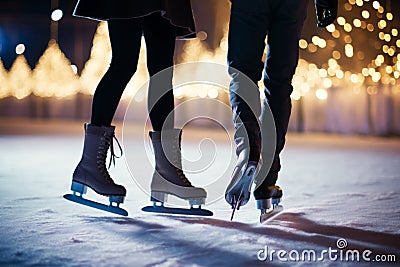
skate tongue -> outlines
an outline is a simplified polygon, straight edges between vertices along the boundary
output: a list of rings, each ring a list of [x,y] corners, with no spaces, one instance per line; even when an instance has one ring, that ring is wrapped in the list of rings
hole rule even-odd
[[[233,197],[232,206],[232,210],[233,208],[230,220],[232,221],[236,210],[240,210],[238,209],[240,208],[243,198],[242,194],[241,197],[240,195],[238,201],[235,201],[235,197]]]

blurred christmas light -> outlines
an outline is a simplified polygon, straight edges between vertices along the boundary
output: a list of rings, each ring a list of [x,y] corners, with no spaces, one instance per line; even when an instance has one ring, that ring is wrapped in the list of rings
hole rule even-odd
[[[292,99],[297,101],[298,100],[302,97],[301,96],[298,91],[294,90],[291,95],[291,97]]]
[[[75,95],[80,89],[79,78],[74,72],[70,62],[61,50],[56,42],[50,41],[47,48],[39,60],[32,74],[32,91],[35,95],[43,97],[65,97]]]
[[[354,19],[353,21],[353,25],[356,27],[361,27],[361,21],[358,19]]]
[[[368,76],[369,75],[368,70],[367,68],[363,68],[362,70],[362,74],[365,76]]]
[[[356,0],[356,5],[359,6],[363,6],[363,0]]]
[[[368,19],[370,17],[370,13],[366,10],[363,10],[362,13],[361,12],[363,18]]]
[[[53,21],[57,21],[61,20],[61,19],[63,16],[63,11],[59,9],[54,10],[51,14],[51,18]]]
[[[335,29],[336,29],[334,24],[331,24],[327,26],[326,29],[327,31],[331,33],[335,31]]]
[[[375,69],[373,68],[369,68],[368,70],[368,74],[371,76],[375,73]]]
[[[25,57],[21,54],[22,55],[18,55],[11,68],[9,72],[9,76],[7,85],[9,89],[9,93],[16,98],[19,99],[25,98],[27,96],[31,93],[31,89],[32,79],[31,77],[32,71],[27,62]]]
[[[203,31],[199,31],[198,33],[197,31],[197,37],[202,41],[206,40],[208,36],[207,32]]]
[[[345,55],[348,57],[353,57],[354,54],[353,47],[351,44],[346,44],[345,47]]]
[[[352,31],[352,27],[351,24],[347,23],[345,23],[344,28],[345,31],[347,32],[351,32]]]
[[[384,29],[387,25],[386,21],[385,20],[381,20],[378,22],[378,26],[380,29]]]
[[[356,83],[358,82],[358,78],[357,74],[351,74],[350,78],[351,82]]]
[[[217,98],[219,94],[217,89],[213,88],[212,87],[209,91],[208,89],[208,97],[214,99],[216,99]]]
[[[319,75],[322,79],[323,78],[327,77],[327,70],[323,69],[320,69],[319,71]]]
[[[338,30],[334,30],[336,31],[332,32],[332,36],[335,38],[339,38],[340,36],[340,32]]]
[[[340,16],[337,18],[337,20],[338,24],[342,26],[345,25],[346,21],[344,17]]]
[[[330,78],[327,78],[323,79],[323,86],[327,88],[333,87],[332,86],[332,80]]]
[[[207,97],[208,93],[208,92],[207,88],[200,86],[199,87],[201,88],[198,88],[197,93],[200,98],[203,98]]]
[[[388,53],[389,47],[388,45],[384,45],[382,46],[382,50],[384,53]]]
[[[365,56],[364,52],[360,51],[358,51],[357,54],[357,58],[360,60],[364,60]]]
[[[320,100],[326,100],[328,98],[328,94],[326,90],[324,89],[317,89],[315,93],[316,97]]]
[[[317,47],[312,43],[311,42],[308,46],[308,51],[312,53],[316,52],[317,51]]]
[[[374,31],[374,26],[372,24],[368,24],[367,26],[367,30],[371,32]]]
[[[350,35],[346,35],[344,38],[344,41],[347,43],[351,43],[352,41],[352,39]]]
[[[71,63],[71,67],[74,74],[77,74],[78,73],[78,69],[76,65],[72,64]]]
[[[331,58],[331,59],[328,60],[328,64],[330,67],[334,67],[338,66],[338,65],[336,60]]]
[[[380,7],[380,3],[378,1],[374,1],[373,4],[373,8],[378,9]]]
[[[7,84],[8,74],[7,70],[4,67],[4,65],[0,57],[0,85],[4,85],[2,86],[0,86],[0,98],[3,98],[8,96],[10,92],[8,86],[3,86],[6,84]]]
[[[25,51],[25,45],[23,44],[18,44],[15,49],[16,54],[17,54],[19,55],[24,53]]]
[[[341,55],[339,51],[333,51],[332,54],[333,58],[337,60],[339,60],[341,57]]]
[[[336,70],[336,76],[339,80],[340,79],[344,78],[344,72],[341,70]]]
[[[307,40],[301,39],[299,41],[299,47],[303,49],[307,48],[308,44],[308,42],[306,41]]]
[[[373,73],[372,77],[372,81],[376,83],[381,79],[381,74],[378,72],[374,72],[376,73]]]
[[[367,92],[370,96],[371,95],[377,94],[378,90],[376,86],[368,86],[367,88]]]

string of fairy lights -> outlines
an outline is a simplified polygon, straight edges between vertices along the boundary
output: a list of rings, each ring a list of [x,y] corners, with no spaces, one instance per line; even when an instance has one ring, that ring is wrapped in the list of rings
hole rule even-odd
[[[378,94],[381,89],[384,93],[393,94],[400,94],[400,84],[398,80],[400,76],[400,42],[398,25],[395,25],[395,17],[400,12],[392,13],[390,9],[390,1],[386,1],[385,8],[378,0],[346,0],[345,4],[341,3],[337,20],[326,28],[311,36],[303,37],[299,42],[301,57],[293,81],[294,90],[291,99],[298,100],[302,97],[314,94],[317,99],[324,100],[328,98],[331,88],[344,88],[358,94],[364,91],[370,95]],[[67,97],[78,93],[93,94],[97,84],[105,72],[111,57],[107,28],[105,23],[100,23],[93,40],[93,45],[90,58],[86,63],[82,73],[78,76],[76,67],[66,58],[54,40],[50,41],[48,47],[32,71],[29,67],[23,54],[24,48],[19,45],[16,49],[17,57],[9,72],[5,70],[0,58],[0,98],[11,96],[21,99],[31,94],[43,97]],[[209,50],[199,38],[185,43],[182,55],[182,62],[197,61],[210,61],[226,65],[227,37],[227,32],[220,42],[220,47],[213,51]],[[145,60],[145,45],[143,45],[137,72],[128,85],[125,96],[132,96],[137,88],[148,79]],[[215,88],[199,88],[197,96],[192,87],[185,90],[177,90],[176,94],[177,98],[208,97],[216,98],[224,92],[216,92]]]
[[[321,55],[322,50],[330,50],[330,54],[326,64],[322,64],[321,69],[314,64],[301,59],[294,80],[294,91],[291,98],[297,100],[309,92],[311,88],[315,88],[316,97],[322,100],[327,98],[329,89],[333,86],[351,87],[355,94],[365,89],[369,95],[377,94],[382,87],[386,93],[400,94],[400,86],[398,82],[400,75],[400,42],[398,25],[394,25],[394,15],[390,10],[390,1],[388,1],[386,11],[379,1],[361,0],[348,0],[342,7],[343,14],[338,15],[337,21],[326,28],[326,38],[315,35],[308,40],[302,38],[299,42],[299,47],[312,58]]]

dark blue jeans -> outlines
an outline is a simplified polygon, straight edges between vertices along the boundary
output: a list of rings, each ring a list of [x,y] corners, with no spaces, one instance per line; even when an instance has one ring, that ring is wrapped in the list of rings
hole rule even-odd
[[[307,12],[307,6],[308,0],[232,0],[229,30],[228,65],[233,68],[229,70],[232,77],[230,88],[230,99],[233,112],[239,116],[241,121],[247,123],[255,122],[260,114],[260,107],[254,107],[250,105],[260,105],[259,93],[256,87],[241,88],[241,78],[237,70],[249,77],[256,84],[263,77],[265,96],[274,117],[277,138],[275,156],[271,168],[263,185],[267,186],[275,184],[281,167],[279,155],[284,147],[286,134],[291,111],[291,101],[290,96],[293,89],[291,82],[297,66],[299,54],[298,43]],[[266,47],[267,49],[265,63],[261,60]],[[247,101],[242,100],[244,94]]]

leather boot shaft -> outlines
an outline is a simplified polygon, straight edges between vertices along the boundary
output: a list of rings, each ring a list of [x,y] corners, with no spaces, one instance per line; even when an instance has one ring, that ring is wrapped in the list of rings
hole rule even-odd
[[[149,133],[153,146],[155,158],[155,164],[156,162],[155,171],[160,175],[172,183],[176,184],[176,185],[188,187],[192,186],[191,184],[185,176],[182,170],[181,147],[181,135],[182,133],[180,129],[173,129],[169,130],[159,131],[154,131]]]
[[[85,124],[85,135],[84,146],[81,160],[80,161],[73,174],[73,180],[88,186],[101,195],[126,195],[126,191],[124,187],[114,183],[108,172],[106,165],[106,160],[108,151],[112,145],[115,127],[113,126],[108,127],[102,126],[97,126],[89,124]],[[114,155],[112,149],[111,154],[111,159],[113,159]]]
[[[186,177],[182,169],[181,148],[181,135],[182,133],[180,129],[170,129],[172,130],[155,131],[149,133],[153,146],[155,158],[155,170],[152,178],[151,187],[152,194],[156,193],[156,192],[164,194],[171,194],[183,199],[205,199],[207,195],[206,191],[202,188],[194,187]]]

